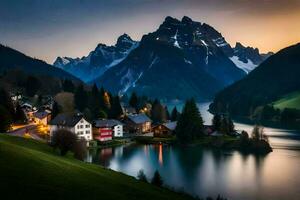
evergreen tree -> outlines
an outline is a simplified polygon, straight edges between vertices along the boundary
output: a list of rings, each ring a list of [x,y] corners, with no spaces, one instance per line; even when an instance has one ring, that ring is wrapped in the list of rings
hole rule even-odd
[[[139,170],[138,175],[137,177],[139,178],[137,179],[143,182],[146,182],[147,184],[148,181],[146,176],[143,170]]]
[[[15,114],[14,117],[14,121],[22,123],[25,123],[27,120],[27,118],[23,110],[19,104],[20,103],[17,103],[16,108]]]
[[[27,80],[26,81],[26,85],[25,87],[27,95],[31,97],[35,95],[37,93],[41,86],[41,83],[36,77],[32,76],[28,76]]]
[[[167,106],[164,107],[164,108],[166,115],[166,121],[170,120],[171,118],[170,113]]]
[[[220,131],[221,126],[222,122],[222,118],[221,115],[217,114],[215,115],[214,116],[212,120],[212,125],[213,125],[215,130]]]
[[[92,119],[97,119],[99,117],[99,113],[101,109],[104,109],[102,108],[101,107],[101,95],[95,83],[92,88],[92,90],[90,94],[89,101],[89,107],[91,114]]]
[[[60,108],[57,102],[55,101],[54,101],[52,106],[51,119],[54,119],[60,112]]]
[[[72,81],[70,80],[66,80],[68,79],[64,80],[62,84],[63,90],[63,91],[68,92],[72,92],[73,93],[75,89],[75,87]]]
[[[81,85],[80,84],[76,90],[74,97],[75,106],[79,111],[83,111],[87,106],[87,101],[88,97],[87,93],[84,88],[82,84]]]
[[[175,106],[172,111],[171,114],[171,121],[177,121],[179,117],[179,112],[177,110],[176,106]]]
[[[131,95],[131,96],[129,100],[129,105],[132,107],[136,109],[137,112],[139,109],[138,104],[139,106],[138,98],[135,92],[134,91]]]
[[[9,114],[11,117],[14,116],[15,111],[14,106],[9,94],[8,93],[5,89],[1,88],[0,89],[0,105],[4,107],[9,113]]]
[[[162,106],[160,102],[156,99],[155,100],[152,106],[151,115],[151,119],[152,119],[154,123],[161,123],[166,122],[166,111],[164,106]]]
[[[12,123],[12,118],[10,113],[4,106],[0,105],[0,133],[4,133],[8,131]]]
[[[159,187],[161,187],[163,185],[163,181],[162,178],[157,170],[156,170],[153,177],[151,181],[151,184],[155,185]]]
[[[203,134],[203,120],[196,104],[193,98],[190,100],[186,101],[183,111],[178,120],[176,130],[175,130],[177,138],[181,143],[186,143],[202,136]]]
[[[112,98],[112,103],[110,111],[110,118],[118,119],[119,118],[123,115],[123,110],[121,106],[119,96],[116,96]]]

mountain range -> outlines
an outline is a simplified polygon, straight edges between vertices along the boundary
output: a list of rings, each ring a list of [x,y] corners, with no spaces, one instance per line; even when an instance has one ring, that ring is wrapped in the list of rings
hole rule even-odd
[[[300,43],[295,45],[285,48],[270,57],[250,73],[243,79],[224,89],[224,90],[217,94],[213,102],[210,107],[211,111],[216,112],[228,112],[237,116],[249,116],[255,112],[258,107],[267,105],[279,100],[288,95],[300,91],[300,81],[299,77],[300,71]]]
[[[164,21],[156,31],[143,36],[139,42],[133,40],[126,34],[119,37],[115,45],[111,46],[100,44],[87,56],[80,58],[58,57],[55,61],[53,65],[68,72],[88,83],[95,83],[99,86],[103,86],[112,92],[122,94],[129,92],[135,91],[142,94],[160,98],[172,99],[176,98],[183,99],[190,97],[200,98],[200,100],[207,100],[212,98],[216,92],[242,78],[267,58],[270,54],[264,55],[260,54],[258,48],[245,47],[239,43],[233,48],[226,41],[222,34],[209,25],[204,23],[197,22],[185,16],[180,20],[170,17],[166,17]]]

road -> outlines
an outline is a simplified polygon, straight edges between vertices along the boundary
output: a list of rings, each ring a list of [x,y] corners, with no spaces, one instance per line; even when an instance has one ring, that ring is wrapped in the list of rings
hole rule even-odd
[[[27,132],[29,134],[32,139],[39,140],[43,140],[42,138],[38,136],[37,131],[37,125],[33,124],[30,124],[23,126],[14,130],[8,132],[7,134],[15,136],[24,137],[25,133]]]

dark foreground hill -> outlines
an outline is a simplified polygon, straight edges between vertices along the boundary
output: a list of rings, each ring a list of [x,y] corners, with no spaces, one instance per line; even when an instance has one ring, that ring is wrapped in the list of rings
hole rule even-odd
[[[132,177],[103,168],[99,166],[78,161],[71,158],[66,158],[56,155],[52,149],[45,144],[36,141],[10,136],[0,135],[0,185],[1,197],[4,199],[29,199],[33,200],[38,199],[51,200],[56,199],[73,200],[92,199],[119,200],[125,200],[141,199],[150,200],[154,199],[158,200],[169,199],[177,200],[192,199],[192,198],[169,191],[169,190],[157,187],[138,181]]]

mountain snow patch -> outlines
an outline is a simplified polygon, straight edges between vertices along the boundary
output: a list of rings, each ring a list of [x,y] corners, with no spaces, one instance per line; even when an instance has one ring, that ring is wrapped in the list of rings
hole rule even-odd
[[[245,63],[241,61],[240,61],[238,56],[232,56],[234,57],[230,57],[230,60],[239,68],[245,71],[247,74],[257,67],[257,65],[255,65],[252,61],[248,59],[247,61],[249,62]]]

